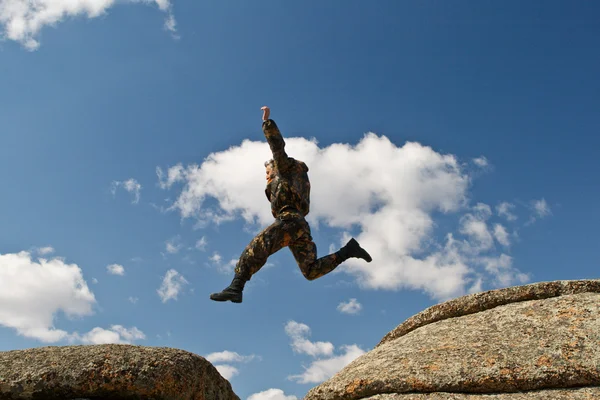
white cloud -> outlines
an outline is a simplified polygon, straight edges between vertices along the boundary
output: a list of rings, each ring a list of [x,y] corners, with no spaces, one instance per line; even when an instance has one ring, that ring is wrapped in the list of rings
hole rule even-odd
[[[11,40],[17,41],[30,50],[36,50],[39,46],[38,37],[42,29],[48,26],[55,26],[65,19],[70,18],[85,16],[91,19],[106,15],[107,10],[119,2],[115,0],[0,0],[0,26],[3,30],[2,36]],[[172,12],[172,6],[170,0],[124,0],[129,3],[156,4],[160,10],[166,13],[165,29],[174,32],[176,25]]]
[[[239,370],[235,367],[230,365],[216,365],[215,367],[223,377],[224,378],[228,380],[239,374]]]
[[[543,199],[538,200],[534,200],[530,202],[530,207],[532,210],[532,214],[529,219],[525,225],[529,225],[533,224],[537,220],[543,218],[549,215],[551,215],[551,211],[550,207],[546,201],[547,200]]]
[[[50,260],[43,259],[33,260],[28,252],[23,251],[15,254],[0,254],[0,324],[6,327],[15,329],[20,335],[46,342],[56,342],[68,337],[68,332],[55,328],[54,319],[57,313],[62,312],[69,317],[81,317],[93,314],[92,306],[97,302],[83,277],[80,267],[75,264],[67,264],[61,259],[57,258]]]
[[[163,189],[167,189],[171,187],[174,183],[180,182],[184,180],[184,170],[183,165],[179,164],[168,169],[166,177],[161,167],[156,167],[156,171],[159,181],[159,186]]]
[[[125,272],[123,266],[118,264],[112,264],[107,266],[107,270],[109,274],[118,275],[123,276]]]
[[[212,263],[216,264],[220,264],[222,260],[222,256],[217,252],[214,252],[212,256],[210,257],[209,258]]]
[[[492,209],[487,205],[479,203],[458,220],[458,233],[466,236],[463,242],[452,232],[437,233],[434,216],[439,213],[460,215],[469,202],[468,188],[472,181],[453,155],[444,155],[418,143],[408,142],[399,148],[385,137],[369,133],[355,146],[337,143],[320,149],[316,141],[302,138],[286,138],[286,150],[289,155],[308,164],[311,183],[311,212],[307,218],[313,228],[324,225],[337,230],[339,234],[338,247],[346,243],[350,229],[359,231],[354,236],[373,257],[373,262],[368,264],[361,260],[349,259],[338,269],[355,277],[360,288],[389,290],[420,289],[440,301],[465,294],[484,271],[476,271],[481,265],[475,257],[484,251],[494,251],[494,236],[486,224]],[[241,217],[248,224],[267,225],[273,222],[269,205],[264,195],[264,161],[272,157],[267,143],[244,140],[240,145],[209,155],[201,165],[176,165],[164,171],[157,167],[160,187],[177,190],[178,194],[169,209],[180,213],[183,218],[195,218],[199,225],[218,224]],[[436,236],[446,238],[441,242],[435,241]]]
[[[217,352],[209,354],[205,357],[208,361],[214,364],[223,362],[227,363],[236,362],[247,362],[252,361],[256,357],[255,355],[245,356],[240,355],[236,352],[228,351],[223,351],[221,352]]]
[[[324,355],[330,355],[333,353],[334,347],[332,343],[328,342],[312,342],[305,337],[310,335],[310,329],[307,325],[293,321],[289,321],[285,327],[286,334],[293,340],[291,345],[294,352],[303,353],[313,356]]]
[[[545,199],[540,199],[542,200],[537,200],[533,202],[533,207],[537,217],[542,218],[550,214],[551,212],[550,208]]]
[[[515,207],[515,205],[511,203],[507,202],[501,202],[496,208],[496,210],[499,216],[503,216],[504,217],[509,221],[513,221],[517,219],[517,217],[512,211]]]
[[[139,300],[139,298],[131,296],[128,299],[131,303],[136,304]]]
[[[40,255],[47,255],[52,253],[55,251],[53,247],[49,246],[45,246],[47,247],[38,248],[36,252]]]
[[[341,346],[342,354],[334,355],[334,347],[332,343],[328,342],[311,342],[304,337],[310,335],[310,328],[305,324],[294,321],[289,321],[285,326],[285,332],[292,340],[291,346],[294,352],[307,354],[318,359],[313,361],[303,374],[289,376],[288,379],[295,380],[299,383],[318,383],[327,380],[355,359],[366,352],[356,345],[357,344]],[[327,358],[317,358],[320,356],[330,356]]]
[[[320,383],[330,378],[337,373],[351,362],[365,353],[366,352],[356,345],[351,345],[347,346],[341,346],[342,354],[324,359],[315,360],[311,364],[302,374],[289,376],[289,378],[303,384],[310,383]]]
[[[201,251],[206,251],[207,241],[204,235],[202,238],[197,241],[195,246],[196,248],[197,249]]]
[[[180,240],[180,236],[176,236],[166,241],[166,251],[171,254],[173,254],[178,253],[181,248],[183,247],[181,243],[179,242]]]
[[[512,266],[513,260],[511,257],[505,254],[502,254],[498,257],[485,257],[479,260],[484,265],[485,269],[495,277],[496,284],[501,287],[508,287],[517,284],[523,284],[529,282],[530,276],[519,271]]]
[[[473,213],[466,213],[461,219],[460,232],[468,236],[473,241],[469,243],[469,247],[477,252],[488,250],[493,246],[493,237],[488,228],[486,221],[491,216],[491,210],[489,206],[481,203],[478,203],[473,209]]]
[[[280,389],[273,388],[257,393],[253,394],[246,399],[248,400],[297,400],[297,397],[293,395],[287,395]]]
[[[218,252],[214,252],[212,256],[209,257],[209,259],[213,265],[217,268],[217,271],[223,274],[227,275],[231,275],[234,271],[236,265],[239,259],[232,259],[223,264],[222,257]]]
[[[169,269],[165,275],[162,283],[160,287],[157,291],[163,303],[165,303],[169,300],[177,300],[178,294],[182,289],[184,285],[188,284],[187,280],[178,272],[173,269]]]
[[[141,184],[136,181],[136,180],[132,178],[125,181],[113,181],[111,189],[113,196],[116,194],[116,191],[120,186],[128,192],[134,194],[134,199],[131,203],[135,204],[139,203],[140,197],[140,193],[142,188]]]
[[[79,341],[85,344],[129,344],[136,340],[141,340],[146,338],[145,334],[137,328],[135,327],[128,329],[120,325],[113,325],[109,330],[98,327],[83,335],[76,334],[72,335],[70,339]]]
[[[343,313],[350,314],[356,314],[361,311],[362,307],[362,306],[354,297],[347,302],[342,302],[338,305],[337,310]]]
[[[500,224],[495,224],[494,227],[494,236],[498,242],[504,246],[509,246],[510,244],[509,235],[505,228]]]
[[[244,356],[241,355],[236,352],[228,351],[222,351],[209,354],[204,358],[213,364],[222,363],[232,363],[236,362],[245,363],[249,362],[258,357],[254,356],[256,355]],[[221,374],[225,379],[229,380],[234,376],[239,374],[238,368],[228,364],[222,364],[218,365],[215,365],[215,367]]]
[[[482,168],[489,166],[489,162],[485,156],[480,156],[482,157],[475,158],[474,157],[473,162],[478,166]]]

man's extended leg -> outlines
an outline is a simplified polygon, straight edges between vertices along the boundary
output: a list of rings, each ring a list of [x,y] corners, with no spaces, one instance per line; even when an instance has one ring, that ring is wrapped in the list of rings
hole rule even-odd
[[[368,262],[373,261],[368,252],[361,248],[357,241],[353,238],[343,247],[336,252],[317,259],[317,248],[311,237],[310,228],[307,222],[303,221],[300,225],[302,232],[298,239],[288,245],[293,254],[303,275],[309,280],[314,280],[323,276],[334,270],[338,266],[349,258],[361,258]]]
[[[269,256],[275,253],[290,243],[292,239],[289,232],[290,228],[289,224],[277,219],[274,223],[259,233],[246,247],[242,253],[235,268],[235,275],[231,284],[221,292],[211,294],[210,298],[215,301],[231,301],[235,303],[242,303],[242,292],[247,281],[264,266]]]

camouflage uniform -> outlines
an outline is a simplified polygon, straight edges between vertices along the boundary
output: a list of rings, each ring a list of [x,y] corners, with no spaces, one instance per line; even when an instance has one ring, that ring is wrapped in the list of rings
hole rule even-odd
[[[263,122],[262,128],[273,154],[272,165],[274,173],[267,183],[265,193],[271,204],[271,209],[275,222],[258,234],[246,247],[242,253],[235,268],[235,275],[231,284],[221,292],[211,294],[210,298],[215,301],[231,301],[235,303],[242,303],[242,292],[247,281],[260,270],[270,256],[284,247],[290,248],[304,276],[310,281],[326,275],[347,259],[351,257],[358,258],[371,262],[371,257],[353,238],[343,247],[335,253],[317,259],[317,250],[311,236],[310,228],[304,217],[309,213],[310,183],[308,177],[308,168],[304,162],[288,157],[284,149],[285,142],[274,120],[269,119]]]
[[[262,128],[273,155],[272,161],[275,172],[274,177],[268,181],[265,191],[266,197],[270,201],[272,214],[275,218],[275,222],[261,232],[245,247],[234,271],[245,280],[250,280],[251,276],[260,270],[270,256],[285,247],[289,247],[303,275],[309,280],[314,280],[332,271],[343,261],[335,253],[317,259],[317,249],[311,235],[311,231],[305,217],[309,212],[310,206],[310,183],[307,172],[308,168],[304,162],[288,157],[285,151],[285,142],[276,124],[271,118],[263,122]]]

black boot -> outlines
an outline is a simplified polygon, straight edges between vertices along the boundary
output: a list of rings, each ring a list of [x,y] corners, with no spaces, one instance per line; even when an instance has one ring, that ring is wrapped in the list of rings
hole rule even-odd
[[[342,262],[350,258],[360,258],[368,262],[372,262],[372,259],[368,252],[362,248],[356,240],[353,237],[348,243],[337,252],[335,254],[340,258]]]
[[[233,280],[229,286],[219,293],[214,293],[209,296],[211,300],[223,302],[224,301],[231,301],[234,303],[242,303],[242,294],[246,281],[240,275],[236,274]]]

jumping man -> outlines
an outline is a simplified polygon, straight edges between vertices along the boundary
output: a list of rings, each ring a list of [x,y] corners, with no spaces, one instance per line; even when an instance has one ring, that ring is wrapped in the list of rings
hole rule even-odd
[[[368,262],[372,261],[371,257],[353,237],[346,245],[336,252],[317,259],[317,248],[311,236],[311,230],[305,218],[309,212],[310,200],[310,182],[307,174],[308,168],[305,163],[288,156],[285,151],[285,142],[275,122],[269,118],[270,110],[267,106],[261,108],[263,112],[262,129],[274,158],[265,163],[267,184],[265,194],[271,205],[271,211],[275,221],[261,232],[246,246],[235,268],[235,275],[230,285],[221,292],[211,294],[210,298],[215,301],[231,301],[235,303],[242,303],[242,292],[247,281],[260,270],[270,256],[284,247],[289,247],[304,277],[309,280],[314,280],[327,274],[349,258],[360,258]]]

